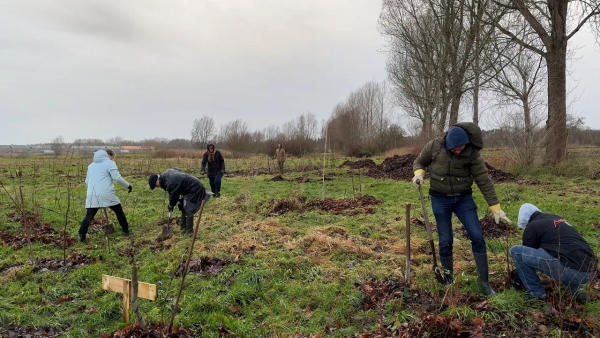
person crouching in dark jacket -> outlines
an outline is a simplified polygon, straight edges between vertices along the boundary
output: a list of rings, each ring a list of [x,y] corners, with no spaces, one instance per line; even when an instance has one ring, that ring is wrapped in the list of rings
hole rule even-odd
[[[207,150],[204,154],[201,164],[201,175],[207,174],[209,181],[210,186],[215,198],[220,197],[221,183],[222,179],[225,169],[224,159],[220,152],[221,151],[216,150],[214,144],[210,144],[207,146]]]
[[[518,218],[518,227],[524,230],[523,234],[522,245],[515,245],[510,250],[510,254],[515,263],[516,269],[523,285],[533,297],[543,300],[547,298],[544,288],[536,271],[538,271],[563,284],[579,303],[587,303],[587,293],[581,286],[594,278],[597,267],[597,260],[590,246],[571,224],[561,217],[548,213],[544,213],[534,205],[525,202],[520,208]]]
[[[168,209],[170,213],[174,208],[177,204],[181,212],[181,229],[187,234],[193,234],[193,223],[194,215],[200,208],[202,200],[207,200],[212,193],[207,192],[199,179],[175,168],[166,169],[162,174],[151,174],[149,177],[149,186],[152,191],[158,186],[169,193],[169,200]]]
[[[440,261],[446,272],[445,277],[445,282],[450,284],[453,280],[453,244],[452,213],[456,215],[464,227],[470,240],[479,282],[487,296],[495,294],[488,281],[488,263],[486,245],[480,225],[477,208],[472,195],[472,184],[476,184],[487,202],[497,225],[501,219],[510,224],[510,221],[502,210],[495,192],[494,184],[489,176],[480,152],[483,147],[482,131],[476,124],[469,122],[463,122],[452,126],[444,137],[437,138],[427,143],[413,164],[414,174],[413,183],[417,189],[424,183],[425,168],[429,168],[430,176],[430,185],[429,194],[431,198],[432,208],[437,224],[437,230],[439,237],[439,251]]]

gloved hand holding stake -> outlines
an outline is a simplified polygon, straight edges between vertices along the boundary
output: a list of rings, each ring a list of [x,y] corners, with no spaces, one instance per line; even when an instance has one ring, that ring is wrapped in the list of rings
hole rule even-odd
[[[417,169],[419,170],[414,171],[414,176],[412,180],[413,184],[414,184],[415,188],[419,189],[419,186],[423,185],[424,179],[425,170],[421,169]]]
[[[500,220],[502,220],[508,224],[512,224],[512,223],[508,217],[506,216],[505,212],[501,210],[500,204],[496,204],[489,207],[490,212],[491,211],[494,218],[496,224],[499,224]]]
[[[128,189],[128,193],[131,193],[132,189],[132,187],[130,184],[127,189]]]

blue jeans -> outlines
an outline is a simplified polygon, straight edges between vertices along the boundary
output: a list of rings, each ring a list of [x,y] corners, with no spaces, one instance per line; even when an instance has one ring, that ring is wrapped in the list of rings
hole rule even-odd
[[[437,230],[439,238],[439,253],[440,257],[451,257],[453,248],[452,213],[456,214],[466,231],[471,243],[473,253],[480,254],[486,254],[486,247],[477,212],[477,207],[471,194],[459,196],[443,196],[445,197],[430,196],[434,215],[437,223]]]
[[[216,193],[220,193],[221,187],[221,182],[223,175],[221,172],[213,177],[208,177],[210,186],[211,187],[211,191],[216,194]]]
[[[510,254],[515,263],[517,271],[525,288],[529,291],[532,296],[539,298],[545,296],[545,290],[536,271],[539,271],[557,281],[560,281],[573,294],[578,290],[581,285],[586,283],[593,278],[595,272],[580,271],[565,266],[556,258],[543,249],[536,249],[521,245],[515,245],[510,250]]]

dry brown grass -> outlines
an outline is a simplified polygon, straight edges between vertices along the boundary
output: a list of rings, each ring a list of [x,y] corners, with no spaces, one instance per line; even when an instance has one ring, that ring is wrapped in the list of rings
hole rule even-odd
[[[1,275],[0,276],[0,283],[6,283],[14,281],[19,278],[21,274],[24,270],[25,266],[21,265],[17,266],[15,266],[5,269]]]
[[[317,230],[309,234],[298,241],[287,243],[287,249],[301,249],[311,256],[321,256],[331,254],[350,253],[364,259],[371,258],[379,258],[380,254],[374,251],[354,238],[351,237],[345,238],[338,237],[337,231],[332,234],[336,237],[333,237],[327,234],[327,228]]]

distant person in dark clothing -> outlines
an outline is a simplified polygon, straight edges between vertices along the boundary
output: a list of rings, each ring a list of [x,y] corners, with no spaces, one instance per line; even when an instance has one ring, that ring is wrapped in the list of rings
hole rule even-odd
[[[583,303],[587,302],[587,293],[581,286],[594,278],[597,267],[597,260],[590,246],[570,223],[561,217],[550,213],[544,213],[534,205],[527,203],[520,207],[518,218],[518,227],[524,230],[523,234],[522,245],[515,245],[510,250],[510,254],[515,263],[516,269],[523,285],[530,293],[534,297],[541,299],[546,299],[545,290],[537,274],[538,271],[564,284],[571,294],[573,294],[578,302]]]
[[[158,186],[169,193],[169,199],[168,210],[172,211],[177,204],[181,212],[181,228],[187,234],[193,234],[193,221],[194,215],[200,208],[202,200],[207,200],[213,193],[207,193],[199,179],[175,168],[166,169],[162,174],[151,174],[148,181],[150,189],[153,190]]]
[[[280,175],[283,175],[284,171],[284,163],[286,159],[286,154],[284,149],[281,144],[282,143],[278,143],[277,149],[275,150],[275,154],[273,158],[277,160]]]
[[[224,159],[220,151],[216,150],[214,144],[209,144],[207,147],[207,151],[204,153],[201,165],[201,175],[207,174],[209,181],[210,186],[215,198],[220,197],[221,183],[222,179],[225,169]]]

